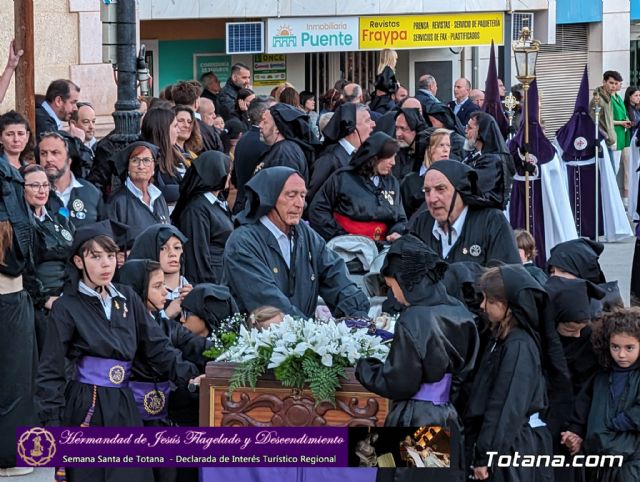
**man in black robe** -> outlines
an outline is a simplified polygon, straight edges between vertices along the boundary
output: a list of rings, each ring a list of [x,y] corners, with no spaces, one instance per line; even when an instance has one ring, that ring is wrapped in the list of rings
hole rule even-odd
[[[273,306],[288,314],[307,317],[314,315],[319,295],[324,299],[334,316],[366,316],[369,306],[368,297],[348,278],[345,264],[333,251],[327,248],[323,239],[304,223],[300,222],[304,206],[306,191],[304,180],[299,173],[290,168],[280,166],[262,170],[247,183],[247,203],[245,209],[236,219],[242,225],[232,233],[226,244],[223,260],[223,277],[237,301],[241,311],[248,312],[262,306]]]
[[[368,108],[364,104],[346,103],[339,106],[323,131],[325,142],[329,144],[314,163],[309,186],[308,201],[311,202],[315,195],[329,177],[339,169],[347,166],[353,154],[368,138],[376,125],[372,119]]]
[[[419,108],[405,107],[409,99],[407,99],[400,110],[397,113],[395,121],[395,136],[400,145],[401,149],[396,157],[396,163],[392,172],[395,177],[400,181],[408,174],[419,170],[424,161],[425,150],[428,146],[429,133],[426,132],[427,126]],[[416,99],[411,99],[412,100],[417,103]]]
[[[424,183],[427,210],[416,213],[410,222],[409,230],[415,233],[429,246],[442,256],[447,262],[472,261],[485,266],[490,260],[499,260],[508,264],[519,264],[520,260],[512,230],[502,211],[489,207],[485,207],[486,201],[478,192],[477,183],[477,174],[473,169],[458,161],[444,160],[435,163],[426,171]]]
[[[245,185],[252,176],[259,162],[261,157],[269,148],[261,139],[260,130],[259,125],[262,119],[264,112],[270,108],[275,102],[272,97],[264,99],[256,98],[250,104],[248,111],[249,118],[252,124],[249,130],[241,137],[236,146],[234,153],[234,164],[231,176],[231,182],[236,187],[237,191],[235,202],[232,210],[234,215],[240,212],[244,209],[245,199]]]
[[[466,129],[467,144],[473,151],[462,161],[476,170],[478,177],[478,187],[493,208],[505,209],[508,203],[511,185],[511,179],[515,173],[515,169],[511,155],[505,143],[496,121],[491,115],[480,111],[471,113]]]
[[[309,164],[313,159],[314,143],[308,115],[301,110],[287,104],[280,103],[274,105],[264,112],[262,120],[260,124],[261,140],[271,148],[261,156],[260,162],[256,168],[256,172],[262,169],[277,166],[286,166],[298,170],[307,183],[309,178]]]

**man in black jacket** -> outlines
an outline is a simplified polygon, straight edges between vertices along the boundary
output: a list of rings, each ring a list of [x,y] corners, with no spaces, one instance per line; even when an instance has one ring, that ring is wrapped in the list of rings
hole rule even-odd
[[[235,104],[239,90],[243,88],[250,88],[251,74],[249,67],[241,63],[237,63],[232,66],[231,75],[220,92],[218,98],[220,105],[219,115],[221,115],[225,121],[229,119],[235,107]]]

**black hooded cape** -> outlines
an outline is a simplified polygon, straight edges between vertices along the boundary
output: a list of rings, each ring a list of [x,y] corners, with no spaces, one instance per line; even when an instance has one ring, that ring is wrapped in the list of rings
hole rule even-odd
[[[327,248],[323,239],[303,222],[293,227],[290,238],[292,244],[291,269],[286,264],[276,238],[260,220],[273,210],[285,183],[296,171],[285,166],[262,170],[247,183],[247,202],[244,211],[238,215],[237,220],[241,225],[230,236],[226,245],[223,260],[223,281],[230,289],[242,312],[250,312],[261,306],[273,306],[288,314],[309,317],[315,313],[318,295],[322,297],[336,317],[345,316],[363,316],[369,311],[368,297],[348,278],[345,264],[333,251]]]
[[[209,151],[200,155],[188,169],[182,184],[180,197],[172,215],[173,222],[188,238],[190,242],[185,247],[185,277],[194,283],[220,283],[222,275],[222,258],[225,244],[234,227],[231,214],[224,201],[220,198],[212,203],[205,194],[224,190],[230,166],[230,159],[225,155],[217,151]]]
[[[478,349],[478,336],[473,316],[460,301],[449,296],[440,280],[446,267],[437,254],[414,236],[406,235],[393,243],[381,271],[386,276],[391,276],[397,280],[409,304],[397,321],[391,350],[385,362],[371,358],[360,359],[356,369],[356,374],[360,382],[369,390],[393,401],[392,407],[386,418],[385,426],[415,427],[429,425],[447,426],[459,435],[461,428],[458,415],[452,403],[456,396],[460,385],[474,365]],[[433,383],[442,379],[446,373],[452,375],[451,401],[440,405],[427,401],[412,399],[423,383]],[[460,445],[451,449],[451,476],[462,478],[464,473],[462,450],[462,441],[458,438]]]
[[[386,224],[388,233],[396,232],[400,233],[404,232],[407,219],[401,203],[399,181],[392,175],[378,176],[379,186],[375,185],[371,179],[357,172],[360,167],[378,154],[386,142],[392,139],[381,131],[371,135],[354,154],[348,167],[338,170],[326,181],[311,202],[308,212],[311,227],[327,241],[337,236],[349,233],[334,219],[334,213],[338,213],[354,221],[376,221]]]

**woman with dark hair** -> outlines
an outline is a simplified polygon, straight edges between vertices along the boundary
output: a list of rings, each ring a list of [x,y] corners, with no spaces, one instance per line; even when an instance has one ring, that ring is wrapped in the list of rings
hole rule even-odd
[[[16,428],[35,425],[35,413],[33,403],[37,362],[37,352],[32,299],[23,286],[23,273],[31,271],[33,228],[33,219],[24,197],[24,181],[18,171],[8,162],[0,162],[0,309],[2,313],[2,335],[0,343],[0,378],[3,388],[0,392],[0,472],[4,475],[20,475],[31,472],[23,468],[16,468]]]
[[[180,148],[176,145],[180,131],[175,114],[172,110],[161,108],[151,108],[144,117],[141,128],[141,139],[158,147],[157,168],[154,177],[155,183],[162,193],[168,205],[173,206],[179,197],[179,184],[186,169]]]
[[[25,183],[24,198],[32,210],[35,220],[34,258],[35,274],[40,283],[38,292],[34,294],[33,302],[36,310],[36,335],[39,353],[42,352],[49,315],[53,303],[61,295],[66,279],[65,269],[73,239],[74,228],[69,219],[58,212],[49,212],[45,207],[49,198],[51,186],[44,169],[38,164],[24,166],[22,172]]]
[[[180,197],[172,214],[173,223],[191,240],[185,247],[185,273],[187,278],[195,283],[222,283],[222,259],[226,242],[234,227],[230,211],[221,193],[228,187],[230,159],[225,155],[217,151],[207,151],[195,160],[188,170],[182,183]]]
[[[309,120],[311,127],[317,138],[320,138],[320,134],[318,126],[319,115],[316,109],[316,97],[314,93],[310,91],[304,91],[300,92],[299,96],[300,100],[300,106],[305,113],[309,116]]]
[[[4,155],[12,166],[17,169],[23,166],[34,162],[34,149],[35,145],[33,133],[26,118],[16,111],[11,110],[0,116],[0,156]]]
[[[162,193],[152,182],[154,176],[155,164],[159,154],[156,146],[143,141],[138,141],[129,145],[122,151],[116,154],[116,168],[123,184],[111,196],[107,205],[107,218],[125,224],[129,227],[129,239],[134,239],[148,226],[159,223],[169,223],[169,209]]]
[[[286,87],[280,94],[278,100],[281,103],[285,103],[297,108],[302,108],[300,101],[300,97],[298,93],[295,88],[291,87]]]
[[[475,479],[501,481],[511,480],[526,481],[552,480],[551,467],[525,468],[521,466],[500,466],[494,461],[489,468],[490,453],[507,454],[520,453],[534,456],[553,453],[551,434],[542,416],[548,405],[547,393],[554,388],[553,381],[548,388],[543,373],[543,365],[550,378],[552,367],[563,373],[567,382],[569,378],[555,329],[547,330],[543,310],[548,300],[544,290],[521,265],[506,265],[489,269],[478,282],[484,296],[482,308],[486,313],[492,333],[492,339],[485,351],[473,382],[464,418],[468,463],[472,466]],[[560,358],[552,360],[551,341],[554,337],[560,351]]]
[[[248,113],[249,106],[256,96],[253,90],[247,88],[243,88],[238,91],[238,93],[235,104],[235,109],[227,123],[228,125],[230,118],[235,118],[239,119],[244,127],[244,131],[249,130],[252,125]]]
[[[178,134],[176,142],[176,146],[179,148],[184,159],[184,164],[187,168],[192,161],[201,153],[204,147],[199,125],[196,119],[194,112],[190,107],[182,105],[176,105],[173,110],[176,116],[176,121],[178,125]],[[182,168],[178,166],[178,172],[183,175]]]
[[[143,426],[142,420],[128,383],[133,365],[144,361],[160,377],[165,377],[177,385],[185,385],[199,373],[193,364],[185,362],[158,325],[149,317],[146,307],[130,287],[112,282],[115,273],[117,248],[110,220],[77,229],[71,251],[69,270],[71,278],[65,287],[64,294],[54,305],[51,314],[51,321],[39,367],[36,397],[41,422],[45,425],[84,426]],[[66,474],[70,482],[101,480],[105,482],[127,480],[154,481],[151,468],[121,468],[66,468]],[[65,370],[66,358],[77,368],[72,380],[67,381]]]
[[[341,93],[337,89],[331,88],[322,95],[320,99],[320,105],[321,107],[320,112],[320,116],[325,113],[330,112],[334,112],[336,108],[340,103],[341,99]]]
[[[351,234],[366,236],[378,242],[393,241],[399,237],[404,230],[407,219],[401,202],[399,182],[391,173],[399,147],[397,141],[384,133],[380,132],[371,135],[355,153],[348,166],[337,171],[328,179],[314,197],[309,208],[309,220],[312,227],[326,240],[342,235]]]
[[[368,390],[394,401],[385,421],[385,426],[413,427],[435,425],[448,428],[457,434],[451,440],[459,445],[450,447],[452,458],[450,480],[464,480],[463,450],[460,418],[453,404],[461,383],[473,369],[479,345],[479,340],[473,315],[462,302],[448,295],[442,280],[448,265],[416,236],[408,234],[393,243],[386,257],[380,273],[396,298],[405,308],[397,321],[391,349],[385,362],[370,358],[360,360],[356,368],[357,378]],[[417,470],[414,480],[423,480]]]
[[[631,86],[626,89],[624,99],[624,104],[626,108],[628,118],[632,121],[631,133],[632,138],[640,123],[640,88],[636,86]]]

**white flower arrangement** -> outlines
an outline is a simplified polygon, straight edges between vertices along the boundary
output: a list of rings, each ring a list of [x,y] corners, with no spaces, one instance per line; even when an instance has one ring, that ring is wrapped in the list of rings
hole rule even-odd
[[[335,392],[340,386],[340,378],[344,378],[345,368],[354,366],[361,357],[374,357],[384,361],[388,353],[389,349],[378,336],[372,336],[367,328],[350,328],[345,323],[333,321],[321,322],[285,316],[281,323],[272,325],[261,331],[254,328],[250,330],[241,325],[237,342],[216,360],[239,363],[229,385],[230,392],[239,387],[251,386],[255,388],[258,378],[268,369],[273,369],[276,377],[284,386],[302,389],[308,384],[318,404],[324,401],[335,403]]]

